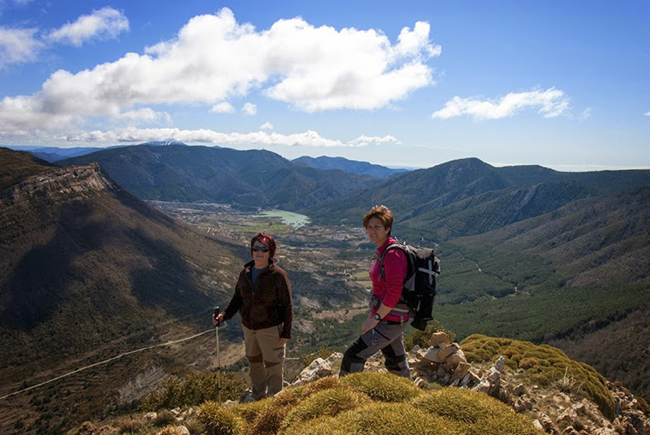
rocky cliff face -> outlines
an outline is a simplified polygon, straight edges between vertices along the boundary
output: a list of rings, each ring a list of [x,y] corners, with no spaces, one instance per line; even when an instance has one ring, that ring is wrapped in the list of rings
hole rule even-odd
[[[101,191],[117,191],[121,190],[101,169],[97,163],[92,163],[87,165],[55,168],[29,178],[9,188],[0,195],[0,199],[13,203],[23,202],[32,197],[56,197],[61,195],[86,196],[91,192],[95,193]]]

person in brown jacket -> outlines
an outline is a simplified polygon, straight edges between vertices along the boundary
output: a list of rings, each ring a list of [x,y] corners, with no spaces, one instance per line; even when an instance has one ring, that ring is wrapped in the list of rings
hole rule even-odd
[[[291,337],[293,307],[290,281],[287,273],[274,262],[276,243],[273,237],[261,231],[253,237],[250,244],[253,260],[244,265],[236,285],[235,292],[227,308],[217,316],[213,316],[213,323],[216,327],[222,322],[231,319],[238,311],[241,316],[245,339],[245,351],[249,364],[253,399],[259,400],[267,395],[272,396],[281,391],[283,384],[283,366],[286,344]]]

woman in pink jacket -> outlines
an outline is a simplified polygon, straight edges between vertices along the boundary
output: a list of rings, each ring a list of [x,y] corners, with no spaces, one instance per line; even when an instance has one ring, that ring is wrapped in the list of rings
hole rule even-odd
[[[382,275],[380,261],[375,261],[370,270],[370,277],[372,281],[372,293],[371,312],[361,327],[361,336],[345,351],[339,375],[343,376],[350,373],[363,371],[366,360],[380,349],[385,358],[385,366],[389,372],[409,378],[410,373],[403,342],[403,333],[406,328],[410,313],[407,306],[400,302],[403,284],[407,271],[407,258],[401,249],[392,249],[387,252],[384,259],[384,271]],[[388,208],[382,205],[373,207],[362,219],[369,238],[377,247],[377,258],[381,257],[388,245],[398,242],[390,236],[394,217]]]

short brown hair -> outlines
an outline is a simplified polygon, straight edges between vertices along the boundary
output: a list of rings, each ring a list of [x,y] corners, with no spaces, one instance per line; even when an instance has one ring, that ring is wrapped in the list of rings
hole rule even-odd
[[[375,217],[379,219],[382,223],[385,228],[390,228],[392,229],[394,217],[392,211],[383,205],[376,205],[364,216],[363,220],[363,224],[366,229],[369,224],[369,220]],[[388,235],[390,236],[390,230]]]
[[[268,247],[269,248],[270,258],[274,258],[276,250],[276,242],[274,238],[270,235],[263,231],[256,234],[252,239],[250,243],[251,251],[251,256],[253,253],[253,246],[256,241]]]

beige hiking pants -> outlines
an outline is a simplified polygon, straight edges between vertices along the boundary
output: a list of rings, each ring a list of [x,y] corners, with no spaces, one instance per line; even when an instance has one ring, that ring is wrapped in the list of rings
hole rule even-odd
[[[271,396],[281,391],[283,384],[283,366],[285,349],[280,342],[280,327],[276,326],[268,328],[256,330],[251,330],[242,325],[245,337],[245,349],[246,357],[249,361],[250,373],[252,384],[252,395],[254,399],[259,400],[267,395]]]

